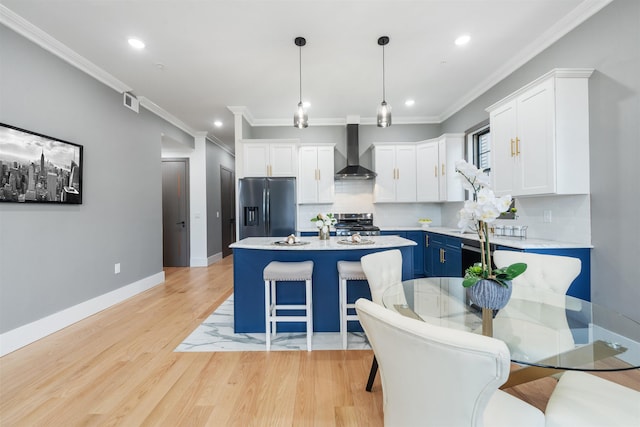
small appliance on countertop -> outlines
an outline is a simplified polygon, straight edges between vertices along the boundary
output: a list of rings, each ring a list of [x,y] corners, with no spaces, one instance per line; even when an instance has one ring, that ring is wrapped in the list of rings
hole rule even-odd
[[[380,235],[380,230],[378,226],[373,225],[373,213],[338,213],[334,215],[337,221],[334,227],[336,230],[336,236],[349,236],[356,233],[362,236],[376,236]]]

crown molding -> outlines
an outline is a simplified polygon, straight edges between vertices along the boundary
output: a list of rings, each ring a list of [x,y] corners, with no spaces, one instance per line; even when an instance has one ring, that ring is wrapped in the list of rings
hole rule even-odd
[[[558,21],[558,22],[525,48],[510,61],[505,64],[467,94],[456,102],[439,117],[439,121],[443,122],[459,111],[481,95],[507,77],[523,65],[547,48],[613,1],[614,0],[585,0],[581,4],[568,14]]]
[[[292,126],[291,120],[287,119],[257,119],[252,116],[248,108],[243,106],[228,106],[227,108],[235,114],[240,114],[247,119],[247,122],[253,127],[271,127]],[[395,117],[393,123],[396,124],[440,124],[439,116],[416,116],[414,117]],[[348,119],[353,116],[349,116],[344,118],[318,118],[312,117],[309,121],[309,126],[345,126],[349,121]],[[376,125],[376,117],[359,117],[359,124],[368,125]]]
[[[42,30],[9,9],[4,5],[0,5],[0,22],[19,34],[82,71],[111,88],[121,93],[133,91],[130,87],[71,49]]]
[[[255,119],[247,107],[243,106],[227,106],[228,109],[235,115],[242,115],[252,127],[253,125],[254,127]]]
[[[181,120],[176,117],[154,103],[147,98],[142,96],[138,97],[138,99],[140,101],[140,105],[178,128],[182,130],[188,134],[193,137],[206,136],[208,133],[195,130]]]

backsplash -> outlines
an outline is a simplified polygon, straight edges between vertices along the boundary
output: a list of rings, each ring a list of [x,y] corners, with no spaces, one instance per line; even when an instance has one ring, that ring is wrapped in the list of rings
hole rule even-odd
[[[335,199],[333,204],[300,205],[298,209],[298,229],[314,229],[310,219],[320,212],[346,213],[355,212],[372,212],[374,216],[374,224],[382,228],[418,226],[417,219],[427,217],[433,220],[432,226],[457,227],[458,213],[462,206],[463,202],[439,203],[387,203],[377,204],[373,203],[373,187],[376,180],[335,181]],[[533,238],[591,244],[590,203],[590,195],[576,195],[574,196],[556,196],[517,198],[516,204],[518,217],[514,220],[499,220],[496,222],[508,225],[528,225],[527,236]],[[544,222],[544,211],[551,211],[551,222]]]
[[[373,204],[373,187],[376,180],[336,180],[335,185],[335,198],[333,204],[300,205],[298,211],[298,225],[299,229],[314,228],[309,220],[320,212],[349,213],[370,212],[374,214],[374,224],[383,228],[397,226],[405,227],[410,226],[418,226],[417,219],[427,217],[433,219],[433,226],[441,223],[440,204],[416,203],[393,203]]]
[[[517,216],[516,220],[497,220],[495,224],[528,226],[527,237],[540,239],[591,244],[590,201],[590,195],[576,195],[574,196],[555,196],[520,198],[516,198]],[[447,203],[442,206],[443,227],[457,227],[457,215],[464,203]],[[551,211],[551,222],[544,222],[544,211]]]

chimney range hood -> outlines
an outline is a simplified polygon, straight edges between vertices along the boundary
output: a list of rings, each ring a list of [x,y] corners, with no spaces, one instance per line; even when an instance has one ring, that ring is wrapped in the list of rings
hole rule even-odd
[[[364,167],[359,165],[359,141],[358,134],[359,124],[347,124],[347,166],[335,174],[335,179],[340,180],[367,180],[375,178],[377,174],[374,172]]]

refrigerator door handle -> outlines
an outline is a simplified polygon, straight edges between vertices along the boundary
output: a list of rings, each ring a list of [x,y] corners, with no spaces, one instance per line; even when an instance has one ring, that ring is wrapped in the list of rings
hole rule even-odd
[[[269,199],[270,195],[268,187],[263,188],[263,222],[267,228],[266,229],[267,235],[270,235],[271,227],[270,220],[269,222],[270,216],[270,201]]]

